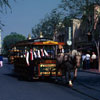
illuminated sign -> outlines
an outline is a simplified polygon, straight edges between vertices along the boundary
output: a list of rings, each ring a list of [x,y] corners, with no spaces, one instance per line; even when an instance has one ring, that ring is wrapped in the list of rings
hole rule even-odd
[[[40,64],[40,67],[55,67],[57,65],[55,64]]]

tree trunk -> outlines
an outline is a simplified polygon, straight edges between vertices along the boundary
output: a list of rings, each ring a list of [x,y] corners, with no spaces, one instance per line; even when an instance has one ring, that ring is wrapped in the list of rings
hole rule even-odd
[[[99,45],[98,46],[98,70],[100,73],[100,56]]]
[[[100,73],[100,56],[99,54],[98,63],[98,70]]]
[[[96,45],[98,57],[98,70],[100,73],[100,55],[99,46],[99,42],[100,41],[96,42]]]

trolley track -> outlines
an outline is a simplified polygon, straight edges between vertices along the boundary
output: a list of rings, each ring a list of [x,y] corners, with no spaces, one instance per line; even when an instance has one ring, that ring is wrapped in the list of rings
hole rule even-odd
[[[87,99],[83,99],[86,100],[100,100],[100,95],[99,97],[100,93],[100,90],[93,88],[89,86],[84,85],[86,84],[81,83],[77,80],[75,80],[75,83],[73,87],[69,87],[69,85],[65,83],[63,83],[60,79],[56,84],[53,80],[51,83],[53,83],[57,85],[59,85],[69,89],[69,92],[71,90],[76,93],[80,94],[80,95],[84,97],[82,98],[89,98]],[[84,90],[83,91],[83,89],[84,89]],[[95,93],[94,94],[94,92],[95,92]]]
[[[80,80],[80,78],[75,80],[75,82],[73,83],[74,86],[73,87],[69,87],[68,84],[64,83],[62,80],[59,80],[56,84],[60,85],[65,87],[68,88],[73,91],[81,95],[81,96],[83,96],[83,98],[88,98],[88,99],[84,99],[84,100],[100,100],[100,89],[98,89],[94,87],[90,83],[88,83],[87,79],[85,80],[85,79],[82,80],[82,79]],[[90,77],[89,78],[91,80]],[[85,84],[84,82],[86,82]],[[92,73],[89,73],[92,74]],[[99,75],[99,74],[96,74]],[[79,82],[82,81],[82,82]],[[93,74],[94,74],[94,73]],[[96,77],[97,77],[97,76]],[[94,77],[95,78],[95,77]],[[95,81],[95,80],[94,81]],[[95,83],[95,82],[94,82]],[[87,85],[88,84],[88,85]]]
[[[80,93],[80,94],[85,96],[89,98],[91,100],[100,100],[100,95],[99,97],[100,93],[100,90],[98,90],[94,88],[91,87],[79,82],[80,81],[76,81],[76,82],[78,86],[75,86],[75,85],[72,87],[71,88],[72,90],[78,92],[76,93]]]
[[[61,80],[57,84],[66,87],[66,88],[69,88],[71,90],[81,95],[81,96],[83,96],[84,98],[89,98],[84,100],[100,100],[100,89],[98,89],[94,87],[91,84],[88,84],[88,82],[84,81],[83,82],[80,82],[80,80],[76,79],[75,82],[73,83],[74,86],[73,87],[69,87],[68,84],[61,82]],[[86,84],[84,82],[86,82]],[[96,83],[94,82],[94,83]],[[87,85],[88,84],[88,85]]]
[[[74,91],[76,91],[76,92],[88,97],[89,98],[91,99],[89,100],[100,100],[100,89],[98,89],[94,87],[90,84],[88,82],[85,84],[84,82],[86,81],[81,82],[77,79],[76,78],[74,85],[71,89]],[[92,74],[92,73],[91,72],[91,74]],[[94,73],[93,72],[93,74],[94,74]],[[82,80],[81,79],[81,81],[82,81]],[[95,81],[95,80],[94,79],[94,81]],[[95,85],[95,82],[94,83]]]
[[[60,85],[70,89],[71,90],[83,96],[84,96],[85,99],[85,97],[89,98],[84,100],[100,100],[100,98],[95,96],[90,95],[92,94],[87,94],[87,93],[82,91],[82,90],[75,87],[69,87],[68,85],[60,83],[57,84]]]
[[[91,100],[100,100],[100,99],[93,96],[87,94],[81,91],[80,90],[73,87],[71,89],[76,92],[89,98],[88,100],[90,99]]]
[[[87,86],[87,85],[83,83],[78,81],[77,79],[76,82],[82,86],[95,91],[98,92],[100,92],[100,90],[92,87],[91,86]]]

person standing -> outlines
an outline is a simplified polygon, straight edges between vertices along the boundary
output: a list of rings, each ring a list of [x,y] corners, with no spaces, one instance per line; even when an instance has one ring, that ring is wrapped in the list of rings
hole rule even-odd
[[[41,53],[41,57],[48,57],[49,56],[48,52],[44,49],[40,49]]]
[[[33,50],[31,48],[30,51],[26,51],[26,60],[27,66],[30,66],[34,59],[33,52]]]
[[[89,69],[90,67],[90,56],[89,52],[87,52],[86,56],[85,60],[86,58],[86,69]]]
[[[62,45],[59,45],[57,52],[59,54],[60,53],[64,53],[64,49]]]
[[[92,52],[91,61],[92,68],[96,68],[96,60],[97,56],[96,56],[95,52]]]
[[[30,65],[29,60],[29,51],[27,49],[25,53],[26,63],[28,67]]]
[[[26,61],[28,70],[29,80],[33,79],[34,73],[34,59],[32,47],[30,50],[26,52]]]
[[[82,61],[83,69],[86,69],[86,54],[84,52],[82,55]]]

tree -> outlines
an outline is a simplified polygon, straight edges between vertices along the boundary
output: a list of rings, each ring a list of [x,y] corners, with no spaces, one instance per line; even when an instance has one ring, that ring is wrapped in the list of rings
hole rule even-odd
[[[11,47],[11,46],[15,44],[16,42],[21,41],[26,39],[26,37],[22,35],[15,32],[10,33],[12,34],[6,36],[5,38],[4,36],[3,43],[3,50],[6,54],[8,51]]]
[[[99,5],[99,10],[96,10],[95,13],[96,15],[95,16],[94,25],[92,33],[93,37],[93,41],[95,42],[98,56],[98,69],[100,73],[100,7]],[[95,34],[94,35],[94,33],[95,33]]]
[[[7,6],[10,10],[11,8],[11,6],[9,2],[11,0],[0,0],[0,13],[8,12],[7,11]],[[0,28],[1,30],[3,25],[4,27],[4,25],[0,19]],[[17,0],[12,0],[15,1]]]
[[[32,29],[32,33],[34,38],[37,37],[39,37],[40,33],[41,32],[42,32],[44,37],[54,38],[53,37],[54,32],[57,27],[57,26],[59,23],[60,22],[63,20],[63,16],[61,12],[59,12],[55,9],[53,9],[51,13],[47,15],[44,19],[43,18],[39,24],[38,24],[33,28]]]
[[[100,0],[62,0],[60,6],[59,4],[59,8],[63,9],[67,15],[67,16],[71,16],[75,18],[76,17],[81,17],[85,12],[90,12],[90,5],[94,4],[95,3],[99,5],[100,4]],[[88,14],[89,13],[87,13],[87,14]]]
[[[98,55],[98,59],[99,67],[98,65],[99,71],[100,73],[100,55],[99,51],[100,53],[100,47],[99,49],[100,45],[99,46],[100,42],[100,36],[99,38],[100,34],[100,31],[98,27],[99,26],[100,28],[99,22],[100,24],[100,8],[99,9],[99,10],[98,12],[96,8],[96,11],[95,9],[97,5],[100,7],[100,2],[100,0],[62,0],[62,3],[58,6],[61,8],[66,12],[67,12],[67,14],[74,17],[74,18],[78,17],[76,18],[81,18],[82,16],[82,21],[83,25],[85,28],[84,28],[88,36],[92,35],[92,39],[96,46]],[[88,25],[89,28],[87,30],[86,27],[85,26]]]

